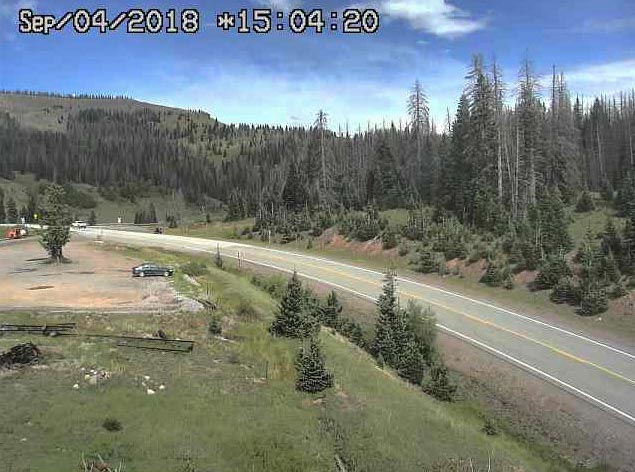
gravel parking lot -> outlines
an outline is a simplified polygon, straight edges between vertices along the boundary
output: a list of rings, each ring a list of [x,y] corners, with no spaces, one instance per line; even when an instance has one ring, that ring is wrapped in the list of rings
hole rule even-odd
[[[143,261],[102,250],[95,242],[73,240],[65,248],[64,254],[71,262],[59,264],[48,262],[44,251],[36,240],[8,241],[0,243],[0,310],[35,309],[124,312],[168,310],[176,310],[180,308],[182,301],[173,288],[171,280],[163,277],[135,278],[131,277],[131,267]]]

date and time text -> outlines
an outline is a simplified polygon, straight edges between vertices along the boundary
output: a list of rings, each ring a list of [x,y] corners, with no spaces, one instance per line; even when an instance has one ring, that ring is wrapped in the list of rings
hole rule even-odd
[[[180,33],[191,34],[199,33],[205,28],[215,28],[224,32],[267,34],[273,32],[289,32],[293,34],[337,32],[349,34],[372,34],[378,32],[380,25],[380,15],[375,9],[360,9],[350,8],[340,11],[325,11],[321,9],[294,9],[289,12],[276,11],[263,8],[241,9],[235,12],[224,11],[214,14],[212,21],[204,18],[204,13],[194,8],[174,9],[133,9],[113,12],[103,8],[92,11],[81,8],[58,15],[37,13],[26,7],[18,12],[19,33],[48,35],[65,30],[72,30],[79,34],[86,34],[93,31],[103,34],[120,30],[133,34],[176,34]]]

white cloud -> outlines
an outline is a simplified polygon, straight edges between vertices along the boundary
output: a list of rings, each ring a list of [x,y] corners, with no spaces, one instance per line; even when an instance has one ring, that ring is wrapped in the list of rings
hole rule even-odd
[[[368,5],[377,9],[384,15],[391,19],[407,21],[414,29],[421,30],[441,37],[454,38],[483,29],[486,25],[486,20],[473,18],[470,13],[455,6],[444,0],[384,0]]]
[[[613,94],[625,90],[629,90],[635,87],[635,58],[625,60],[599,64],[595,64],[579,66],[569,71],[565,71],[565,78],[572,92],[586,95],[609,94]]]
[[[19,10],[27,8],[34,10],[38,3],[34,0],[18,0],[17,2],[13,2],[8,0],[0,0],[0,19],[17,19]]]
[[[207,69],[193,76],[170,77],[170,82],[159,76],[154,83],[162,83],[161,88],[136,95],[140,99],[171,106],[206,110],[221,121],[228,123],[242,122],[267,124],[311,125],[317,109],[323,109],[330,115],[331,129],[344,128],[347,122],[351,131],[360,127],[388,124],[392,121],[406,123],[406,97],[418,72],[392,79],[380,78],[360,79],[358,75],[343,76],[339,75],[325,76],[312,74],[300,77],[237,63],[225,63],[220,66]],[[463,64],[439,58],[427,71],[420,74],[428,95],[432,116],[440,128],[444,126],[447,107],[453,115],[462,87]]]
[[[300,0],[257,0],[256,3],[262,5],[267,6],[277,11],[289,12],[292,9],[300,5]]]
[[[35,10],[37,6],[37,2],[34,0],[19,0],[15,2],[7,0],[0,0],[0,43],[5,42],[14,42],[17,37],[16,31],[17,33],[18,14],[19,10],[27,8]]]
[[[635,30],[635,17],[627,17],[625,18],[619,18],[600,20],[593,19],[584,21],[580,27],[575,29],[578,31],[591,32],[611,33],[631,30]]]

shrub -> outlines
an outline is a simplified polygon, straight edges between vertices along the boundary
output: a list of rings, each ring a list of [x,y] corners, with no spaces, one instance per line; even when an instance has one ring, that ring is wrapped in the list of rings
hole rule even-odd
[[[610,298],[614,299],[619,298],[626,295],[628,292],[626,288],[622,282],[620,281],[615,284],[609,293]]]
[[[212,315],[209,321],[208,327],[208,331],[210,335],[216,336],[220,336],[222,333],[222,326],[219,317]]]
[[[424,392],[432,396],[438,400],[449,402],[453,401],[456,393],[456,386],[449,379],[447,367],[440,363],[436,363],[431,367],[428,378],[424,382],[422,386]]]
[[[506,264],[501,261],[490,261],[485,273],[478,282],[494,287],[506,286],[506,288],[510,286],[511,276],[511,270]],[[511,288],[513,288],[513,282],[511,282]]]
[[[580,289],[573,277],[567,276],[559,279],[557,283],[554,286],[550,296],[551,301],[555,303],[567,303],[573,305],[578,304],[580,300]]]
[[[428,273],[437,272],[439,268],[439,258],[435,252],[428,248],[425,248],[420,251],[419,261],[416,264],[415,270],[422,273],[426,274]]]
[[[166,218],[167,223],[168,221],[168,228],[169,228],[173,229],[178,227],[177,220],[176,222],[176,217],[171,215],[167,215]]]
[[[296,359],[296,368],[297,372],[296,389],[302,391],[310,393],[317,393],[333,386],[333,377],[332,373],[326,370],[323,357],[318,342],[315,338],[311,338],[309,342],[302,345]]]
[[[575,211],[579,213],[583,213],[592,211],[595,209],[595,205],[593,199],[588,191],[583,191],[578,199],[576,204]]]
[[[409,251],[409,249],[407,245],[403,243],[400,243],[398,247],[398,255],[402,257],[407,255]]]
[[[395,232],[392,228],[388,227],[382,234],[381,238],[382,240],[382,249],[387,250],[391,249],[397,246],[398,242],[397,238],[397,234]]]
[[[208,271],[206,266],[203,262],[195,261],[191,261],[182,266],[181,270],[186,274],[193,277],[198,276],[205,275]]]
[[[535,280],[534,285],[537,290],[543,290],[553,288],[558,282],[558,281],[564,277],[568,277],[572,276],[572,272],[566,261],[563,257],[555,256],[549,256],[543,263]]]
[[[540,263],[540,252],[539,248],[535,246],[532,242],[526,240],[522,240],[519,244],[520,251],[522,255],[524,263],[523,268],[527,270],[536,270]]]
[[[102,424],[103,428],[111,432],[116,432],[122,430],[122,424],[117,419],[111,418],[106,418]]]
[[[583,291],[579,313],[585,316],[593,316],[605,312],[608,308],[608,298],[605,290],[596,286],[592,286]]]
[[[252,303],[245,299],[241,298],[236,308],[236,313],[239,317],[244,318],[250,320],[256,319],[258,317],[258,313],[256,309],[252,304]]]
[[[487,420],[486,418],[484,425],[482,429],[485,434],[489,436],[499,435],[499,431],[497,426],[494,422],[494,421],[488,418]]]

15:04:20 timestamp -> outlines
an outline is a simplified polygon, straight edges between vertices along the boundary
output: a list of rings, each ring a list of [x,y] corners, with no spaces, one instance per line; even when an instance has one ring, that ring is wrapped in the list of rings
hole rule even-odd
[[[270,9],[258,8],[254,9],[242,9],[235,13],[225,12],[216,15],[216,26],[225,31],[235,30],[240,33],[248,33],[252,32],[264,34],[274,31],[288,31],[299,34],[309,32],[322,33],[326,30],[334,32],[369,34],[376,33],[380,26],[379,13],[374,9],[366,9],[362,10],[354,8],[345,9],[341,13],[337,11],[325,12],[321,9],[306,10],[302,9],[295,9],[288,13],[280,11],[275,12]]]

